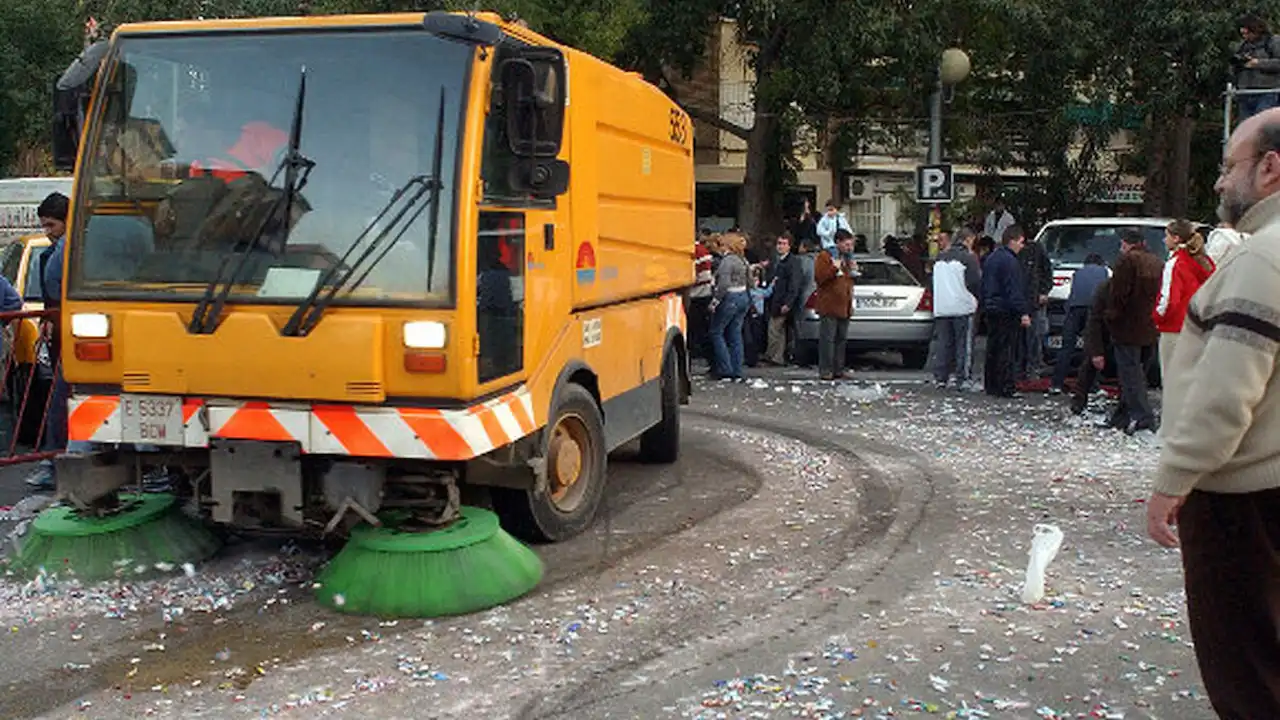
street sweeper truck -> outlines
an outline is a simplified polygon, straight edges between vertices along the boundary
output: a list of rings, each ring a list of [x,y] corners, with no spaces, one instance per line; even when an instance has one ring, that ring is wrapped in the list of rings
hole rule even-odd
[[[69,393],[68,436],[95,448],[58,459],[57,488],[67,505],[54,523],[63,534],[126,526],[144,541],[159,504],[128,492],[148,467],[164,466],[175,481],[171,501],[225,525],[350,533],[348,544],[319,580],[321,601],[349,611],[417,615],[464,611],[509,599],[537,582],[538,559],[501,529],[531,540],[562,541],[588,528],[606,491],[606,456],[633,439],[651,462],[673,462],[679,451],[679,408],[690,394],[682,290],[693,284],[694,184],[690,119],[646,80],[489,13],[433,13],[177,22],[121,26],[105,46],[91,47],[58,83],[60,157],[75,157],[76,186],[64,260],[61,351]],[[467,589],[430,570],[469,566]]]

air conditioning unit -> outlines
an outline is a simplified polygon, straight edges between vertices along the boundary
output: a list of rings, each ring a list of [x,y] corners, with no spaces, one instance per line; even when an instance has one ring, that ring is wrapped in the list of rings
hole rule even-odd
[[[845,195],[847,200],[867,200],[872,198],[874,194],[874,182],[869,178],[863,177],[851,176],[846,179]]]
[[[970,200],[977,196],[977,187],[975,183],[957,183],[955,186],[955,196],[956,200]]]

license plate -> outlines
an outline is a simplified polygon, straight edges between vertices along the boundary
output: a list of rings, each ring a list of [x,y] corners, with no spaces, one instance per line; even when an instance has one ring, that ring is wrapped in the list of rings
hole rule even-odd
[[[131,443],[182,446],[184,437],[183,406],[182,397],[124,394],[120,398],[122,442]]]
[[[855,297],[855,304],[856,308],[876,309],[890,308],[896,306],[897,300],[892,298],[868,297]]]

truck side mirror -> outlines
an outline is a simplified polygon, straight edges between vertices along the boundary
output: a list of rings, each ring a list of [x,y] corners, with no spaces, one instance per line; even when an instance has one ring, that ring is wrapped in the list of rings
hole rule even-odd
[[[73,171],[77,157],[81,126],[80,94],[78,89],[64,90],[56,87],[56,82],[53,94],[54,103],[51,133],[53,162],[56,168],[61,171]]]
[[[549,200],[564,194],[568,191],[570,176],[570,164],[558,159],[530,159],[519,160],[509,169],[508,182],[511,187],[527,192],[536,199]]]
[[[555,158],[559,153],[562,142],[566,94],[563,56],[556,50],[549,48],[530,48],[502,63],[500,73],[505,113],[507,141],[511,152],[520,158]]]
[[[75,59],[54,83],[53,90],[54,107],[53,124],[51,129],[53,158],[58,170],[73,170],[78,152],[78,147],[89,98],[95,79],[110,46],[108,40],[99,40],[88,47]]]

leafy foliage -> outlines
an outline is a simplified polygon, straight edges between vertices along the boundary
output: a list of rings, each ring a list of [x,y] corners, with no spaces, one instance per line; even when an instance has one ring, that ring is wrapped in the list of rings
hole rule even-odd
[[[73,0],[4,0],[0,5],[0,78],[5,78],[0,84],[0,169],[10,166],[15,160],[20,149],[39,144],[47,134],[51,117],[50,102],[52,83],[79,49],[79,26],[73,21],[67,23],[66,17],[75,17]]]
[[[46,146],[51,82],[83,45],[83,21],[92,16],[106,29],[133,20],[484,8],[525,19],[538,31],[633,69],[669,89],[703,59],[719,17],[733,18],[755,76],[753,123],[739,127],[719,117],[718,107],[694,116],[745,139],[749,146],[743,220],[747,229],[765,233],[776,227],[782,190],[793,181],[797,157],[813,137],[825,148],[833,179],[871,141],[916,147],[925,129],[935,62],[943,48],[954,44],[969,52],[974,70],[945,109],[949,159],[975,161],[987,169],[1018,168],[1027,176],[1013,199],[1024,221],[1077,212],[1090,197],[1110,187],[1121,170],[1145,174],[1153,211],[1203,214],[1213,205],[1212,187],[1221,134],[1221,93],[1227,78],[1227,59],[1238,41],[1233,9],[1196,0],[1104,0],[1082,4],[1067,0],[747,0],[489,0],[479,5],[473,0],[4,0],[0,10],[0,168],[13,167],[20,149]],[[1110,162],[1112,135],[1128,124],[1138,148],[1118,166]],[[1280,21],[1280,0],[1264,0],[1255,11]],[[1122,110],[1141,118],[1135,126]]]

